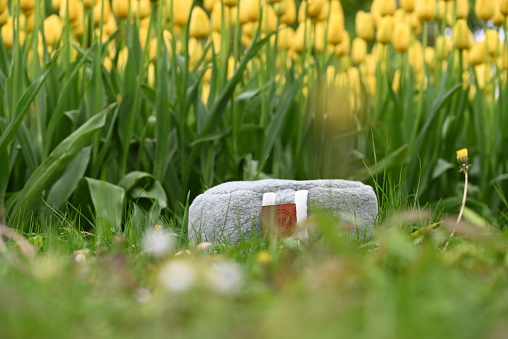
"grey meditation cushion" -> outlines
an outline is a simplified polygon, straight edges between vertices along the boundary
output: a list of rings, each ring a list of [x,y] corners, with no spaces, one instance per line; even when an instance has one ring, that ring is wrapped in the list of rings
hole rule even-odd
[[[189,211],[188,233],[191,240],[218,243],[236,243],[243,237],[248,237],[254,234],[261,234],[262,227],[261,218],[262,202],[264,193],[276,192],[276,204],[295,204],[295,191],[302,190],[308,190],[308,198],[307,202],[309,215],[314,210],[324,211],[343,221],[359,223],[361,231],[368,234],[373,226],[378,210],[377,200],[372,188],[360,182],[341,180],[315,180],[303,181],[269,179],[256,181],[227,182],[214,187],[197,196],[191,205]]]

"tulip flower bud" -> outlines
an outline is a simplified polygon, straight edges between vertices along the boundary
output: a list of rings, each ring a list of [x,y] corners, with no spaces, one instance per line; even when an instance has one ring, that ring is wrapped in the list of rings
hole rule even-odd
[[[253,22],[258,21],[260,13],[259,13],[261,6],[261,1],[259,0],[250,0],[244,4],[240,5],[240,9],[245,6],[248,13],[248,19]]]
[[[59,13],[61,18],[65,18],[68,16],[69,21],[74,22],[72,21],[82,20],[82,13],[83,9],[81,4],[80,4],[78,0],[66,0],[61,2],[60,10]]]
[[[312,41],[312,26],[310,20],[300,23],[295,32],[294,40],[293,41],[292,48],[295,52],[300,53],[310,48]]]
[[[452,47],[452,44],[450,39],[442,35],[439,35],[436,40],[436,45],[435,43],[436,49],[436,56],[437,60],[441,61],[447,59]]]
[[[398,94],[400,90],[400,86],[401,76],[400,70],[396,70],[396,71],[394,74],[394,76],[392,82],[392,88],[393,92]]]
[[[377,41],[383,44],[389,44],[391,40],[393,32],[394,26],[394,21],[392,17],[391,16],[387,16],[382,18],[376,35]]]
[[[190,15],[192,7],[193,0],[166,0],[168,4],[164,7],[165,13],[165,17],[176,25],[182,27],[186,25]],[[173,15],[173,17],[170,16]]]
[[[233,7],[238,5],[238,0],[223,0],[223,4],[228,7]]]
[[[352,45],[352,50],[351,55],[353,63],[358,65],[362,63],[364,61],[367,54],[367,42],[363,39],[359,37],[357,37],[353,40]]]
[[[499,0],[496,0],[496,4],[494,14],[491,20],[494,25],[500,27],[504,25],[505,19],[504,15],[501,13],[500,9],[500,5]]]
[[[54,14],[49,16],[44,20],[43,24],[45,43],[50,46],[55,46],[60,41],[62,34],[63,28],[63,24],[61,19],[58,15]]]
[[[403,53],[407,51],[410,41],[411,35],[409,27],[405,22],[397,22],[395,25],[392,38],[392,45],[396,51]]]
[[[8,0],[0,0],[0,13],[5,11],[5,10],[7,7]]]
[[[97,0],[83,0],[83,4],[85,8],[91,8],[96,5]]]
[[[298,22],[304,22],[307,18],[307,9],[308,7],[307,0],[302,0],[298,9],[298,15],[297,13]]]
[[[357,36],[358,36],[365,40],[370,41],[373,39],[375,34],[374,21],[372,14],[363,11],[359,11],[356,15],[355,20],[355,28]]]
[[[201,38],[206,38],[209,36],[211,29],[210,21],[206,12],[199,6],[195,6],[192,10],[189,29],[190,36],[198,39]]]
[[[417,40],[415,40],[410,46],[408,50],[408,62],[413,68],[416,72],[421,72],[423,71],[424,59],[424,54],[422,44]]]
[[[345,29],[342,34],[342,39],[341,43],[336,46],[335,49],[335,54],[338,56],[344,56],[349,54],[350,52],[350,43],[351,45],[349,33]]]
[[[485,41],[487,45],[487,50],[490,57],[492,58],[496,57],[499,53],[500,49],[500,40],[497,31],[493,29],[488,29],[486,33],[486,37]]]
[[[109,19],[111,11],[111,5],[110,1],[106,0],[98,0],[93,8],[93,19],[95,26],[99,26],[101,19],[102,17],[105,23]]]
[[[484,59],[485,53],[485,41],[480,41],[475,43],[474,43],[470,50],[470,52],[468,56],[469,62],[472,65],[478,65],[483,63],[485,58]]]
[[[204,0],[203,3],[203,7],[204,7],[206,11],[211,12],[213,8],[216,3],[221,3],[221,1],[219,0]]]
[[[1,27],[1,36],[3,41],[5,45],[8,49],[11,49],[13,45],[13,18],[9,16],[5,25]]]
[[[396,0],[380,0],[380,12],[381,16],[393,15],[397,7],[396,4]]]
[[[425,56],[424,54],[425,61],[431,71],[433,71],[435,67],[435,51],[433,47],[429,46],[425,48]]]
[[[414,11],[415,5],[415,1],[417,0],[401,0],[400,4],[402,9],[405,9],[403,10],[409,13],[411,13]]]
[[[326,0],[307,0],[308,4],[307,13],[310,18],[316,18],[321,14],[321,10],[323,9],[324,4]]]
[[[0,27],[6,24],[9,17],[10,16],[9,9],[7,7],[2,11],[0,11]]]
[[[499,9],[501,13],[505,16],[508,16],[508,0],[499,0]]]
[[[289,49],[294,38],[294,31],[290,26],[286,26],[284,25],[279,29],[277,33],[278,37],[278,48],[281,50],[285,50]]]
[[[417,2],[416,3],[415,12],[418,18],[421,22],[429,22],[434,20],[436,13],[436,1],[434,0],[416,0]]]
[[[211,12],[211,19],[212,27],[214,31],[221,32],[223,23],[227,26],[229,22],[230,24],[231,18],[231,11],[229,7],[223,7],[219,1],[215,3]],[[225,19],[224,21],[222,17],[222,16],[224,12]]]
[[[264,33],[269,33],[275,31],[277,28],[277,16],[273,7],[267,5],[263,7],[263,13],[261,25],[261,28]]]
[[[116,18],[120,19],[124,19],[128,18],[129,12],[129,4],[130,0],[112,0],[112,5],[111,3],[112,10]],[[63,3],[61,3],[61,8],[65,7],[63,5],[62,7]]]
[[[293,24],[296,20],[296,16],[297,14],[295,0],[284,0],[286,3],[286,8],[285,12],[281,15],[280,20],[280,22],[285,23],[283,24],[289,25]]]
[[[458,19],[453,29],[453,46],[459,50],[468,49],[472,46],[472,34],[469,28],[465,19]]]
[[[132,2],[131,3],[131,10],[133,15],[142,19],[144,18],[148,18],[150,14],[151,8],[151,4],[150,0],[136,0]]]
[[[456,14],[458,19],[467,19],[470,9],[469,4],[469,0],[456,0]],[[450,13],[453,13],[453,2],[449,2],[449,9]]]
[[[344,24],[343,17],[339,14],[335,13],[330,16],[330,18],[328,30],[328,42],[334,45],[335,45],[339,44],[342,40],[342,33],[344,30]]]
[[[19,5],[20,9],[24,12],[32,12],[35,6],[35,0],[19,0]]]
[[[476,0],[475,5],[475,15],[480,19],[486,21],[490,20],[493,16],[495,12],[495,1],[493,0]]]

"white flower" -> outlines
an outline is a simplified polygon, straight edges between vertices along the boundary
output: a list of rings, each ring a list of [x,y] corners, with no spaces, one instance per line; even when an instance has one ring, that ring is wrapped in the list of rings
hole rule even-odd
[[[142,246],[144,250],[155,257],[161,257],[167,254],[174,249],[175,241],[173,235],[164,229],[159,229],[156,228],[152,229],[147,229],[144,234],[142,240]]]
[[[241,268],[236,262],[221,261],[212,264],[209,268],[207,274],[207,279],[210,286],[214,291],[220,294],[233,294],[239,291],[243,282],[243,276]]]
[[[162,284],[165,288],[171,292],[179,293],[187,290],[194,286],[196,282],[196,278],[197,274],[193,266],[187,262],[182,260],[174,260],[166,263],[161,269],[159,275],[159,279]]]

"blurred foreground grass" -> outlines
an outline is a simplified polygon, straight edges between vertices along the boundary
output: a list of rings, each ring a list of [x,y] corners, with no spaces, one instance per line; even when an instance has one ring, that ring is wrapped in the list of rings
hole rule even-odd
[[[428,215],[411,212],[393,216],[377,229],[371,242],[358,244],[338,229],[335,223],[319,218],[311,223],[318,225],[307,242],[299,244],[289,239],[274,244],[258,239],[247,240],[237,246],[194,244],[181,241],[166,228],[155,228],[140,238],[118,238],[109,246],[83,250],[90,236],[76,233],[71,229],[50,229],[28,240],[41,247],[34,256],[24,257],[15,242],[7,241],[0,257],[0,338],[294,338],[505,338],[508,324],[508,246],[506,236],[492,228],[442,221],[432,224]],[[450,239],[450,234],[456,227],[456,236]],[[450,246],[442,250],[449,239]]]

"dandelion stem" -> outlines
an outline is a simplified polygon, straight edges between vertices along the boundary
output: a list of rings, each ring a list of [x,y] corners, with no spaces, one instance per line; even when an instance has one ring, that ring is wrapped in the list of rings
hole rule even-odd
[[[467,169],[465,172],[464,170],[465,175],[465,179],[463,196],[462,201],[461,208],[457,220],[456,224],[458,224],[460,221],[462,217],[464,210],[466,201],[468,186],[468,174]]]

